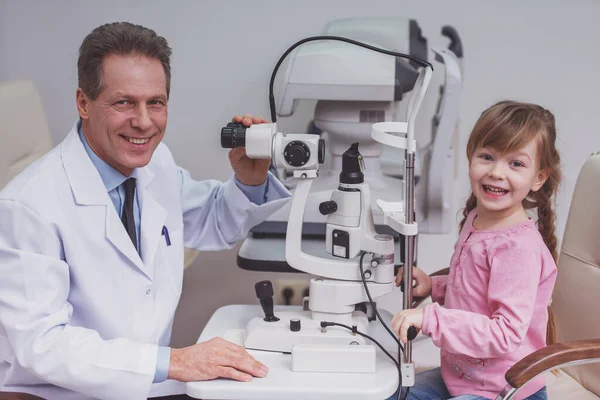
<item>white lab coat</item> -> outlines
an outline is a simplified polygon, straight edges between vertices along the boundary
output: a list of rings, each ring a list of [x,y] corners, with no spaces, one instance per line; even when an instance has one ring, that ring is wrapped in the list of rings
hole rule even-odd
[[[182,291],[184,245],[201,250],[216,250],[228,248],[247,235],[248,230],[283,205],[290,193],[276,180],[271,177],[267,203],[260,206],[251,203],[233,181],[196,181],[176,165],[167,147],[161,143],[146,167],[137,169],[137,190],[141,213],[141,258],[137,253],[121,222],[98,173],[86,152],[74,127],[62,143],[8,184],[0,194],[0,390],[29,392],[50,399],[64,400],[90,398],[129,400],[145,399],[150,391],[157,360],[157,345],[169,345],[174,314]],[[162,234],[163,226],[167,227],[171,246]]]

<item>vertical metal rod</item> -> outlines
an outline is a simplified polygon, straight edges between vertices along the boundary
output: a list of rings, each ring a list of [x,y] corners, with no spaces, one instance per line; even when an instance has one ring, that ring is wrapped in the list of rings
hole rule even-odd
[[[410,224],[414,223],[415,206],[414,201],[414,192],[415,188],[414,175],[414,168],[415,154],[405,151],[405,185],[406,201],[405,208],[406,222]],[[405,236],[405,245],[406,254],[404,268],[404,288],[403,309],[410,309],[412,305],[412,280],[413,273],[412,268],[414,264],[415,256],[415,236]],[[405,345],[405,363],[412,363],[412,342],[408,341]]]

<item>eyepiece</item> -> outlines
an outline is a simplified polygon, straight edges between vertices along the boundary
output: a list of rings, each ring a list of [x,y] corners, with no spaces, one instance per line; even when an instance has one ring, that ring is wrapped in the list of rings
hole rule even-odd
[[[364,182],[364,174],[361,168],[361,159],[362,157],[358,149],[359,142],[355,142],[350,147],[342,156],[342,171],[340,174],[339,179],[340,183],[351,184],[359,184]]]
[[[246,128],[241,124],[232,123],[228,123],[227,126],[222,128],[221,133],[221,144],[222,148],[230,148],[245,147],[245,142]]]

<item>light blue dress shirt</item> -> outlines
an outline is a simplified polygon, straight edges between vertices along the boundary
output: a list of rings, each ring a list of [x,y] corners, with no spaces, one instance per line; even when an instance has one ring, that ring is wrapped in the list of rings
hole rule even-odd
[[[86,140],[81,128],[81,119],[78,125],[78,130],[79,136],[90,159],[98,171],[113,204],[119,216],[121,216],[125,195],[122,184],[127,178],[96,155],[92,150]],[[268,178],[262,185],[256,186],[248,186],[241,183],[235,177],[235,183],[242,191],[252,203],[259,205],[266,203],[266,195],[268,191]],[[157,363],[153,383],[161,382],[167,379],[170,360],[170,347],[159,346],[158,350]],[[137,190],[134,196],[134,218],[137,236],[137,248],[140,249],[140,213],[138,201]],[[137,179],[137,172],[135,169],[130,176]]]

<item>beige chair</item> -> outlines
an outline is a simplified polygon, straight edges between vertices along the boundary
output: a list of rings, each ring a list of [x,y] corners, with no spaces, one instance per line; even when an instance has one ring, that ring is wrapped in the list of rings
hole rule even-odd
[[[6,185],[9,181],[31,163],[42,156],[52,148],[52,142],[40,97],[33,82],[28,80],[1,82],[0,85],[0,189]]]
[[[190,267],[200,253],[199,251],[194,249],[188,248],[184,248],[184,269],[186,269]]]
[[[51,149],[52,143],[46,118],[40,97],[33,82],[28,80],[19,80],[0,83],[0,189],[23,170],[31,163],[38,159]],[[0,400],[43,400],[40,397],[28,394],[11,392],[0,392]]]
[[[555,316],[559,343],[538,351],[523,359],[507,372],[506,379],[512,388],[519,388],[539,373],[546,373],[549,400],[600,400],[600,203],[598,199],[600,192],[600,152],[591,156],[584,165],[579,175],[572,199],[558,264],[558,276],[552,306]],[[559,371],[558,375],[547,373],[556,367]],[[498,396],[498,399],[511,399],[507,392],[505,397]]]

